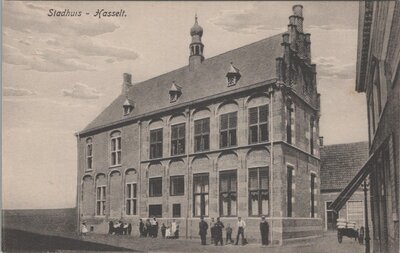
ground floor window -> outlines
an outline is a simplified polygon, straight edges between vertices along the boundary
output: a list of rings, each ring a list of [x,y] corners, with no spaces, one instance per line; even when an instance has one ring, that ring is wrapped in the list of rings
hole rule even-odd
[[[181,217],[181,204],[173,204],[173,217]]]
[[[226,171],[220,172],[220,184],[219,182],[220,190],[220,216],[236,216],[237,214],[237,174],[236,170],[232,171]]]
[[[249,169],[249,214],[252,216],[269,215],[269,184],[268,167],[263,167],[259,168],[253,168]]]
[[[193,215],[196,216],[208,216],[209,196],[209,174],[207,173],[203,173],[201,174],[197,174],[193,175]]]
[[[132,183],[128,183],[126,189],[126,214],[129,215],[136,215],[137,205],[137,185]]]
[[[105,214],[106,193],[106,186],[99,186],[97,187],[96,196],[96,215],[100,216],[104,216]]]
[[[158,217],[158,218],[162,217],[162,206],[161,204],[158,204],[154,205],[149,205],[149,217]]]

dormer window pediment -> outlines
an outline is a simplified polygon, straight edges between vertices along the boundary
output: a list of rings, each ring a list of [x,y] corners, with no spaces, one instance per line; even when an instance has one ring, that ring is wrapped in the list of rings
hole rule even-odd
[[[226,75],[228,87],[236,85],[236,84],[239,80],[241,76],[239,69],[234,66],[232,62],[231,61],[230,67]]]
[[[124,115],[127,115],[131,113],[134,108],[134,104],[135,104],[133,100],[127,98],[124,103],[123,105],[123,109]]]
[[[176,102],[178,100],[182,93],[182,87],[181,87],[174,82],[173,82],[169,91],[170,99],[170,103]]]

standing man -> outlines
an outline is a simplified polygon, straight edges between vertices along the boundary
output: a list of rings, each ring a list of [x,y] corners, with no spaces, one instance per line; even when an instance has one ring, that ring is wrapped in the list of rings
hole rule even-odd
[[[242,217],[238,217],[237,228],[238,229],[236,241],[235,245],[238,245],[239,238],[240,234],[242,238],[242,245],[244,245],[244,232],[246,225],[246,223],[240,218]]]
[[[201,245],[206,245],[206,238],[208,227],[208,226],[207,222],[204,221],[204,217],[202,216],[201,215],[199,226],[199,233],[201,240]]]
[[[215,236],[214,240],[215,242],[215,246],[217,246],[220,241],[220,245],[223,246],[223,230],[224,226],[222,222],[221,222],[219,217],[218,216],[217,221],[215,224],[214,234]]]
[[[210,223],[211,240],[211,244],[213,244],[215,239],[215,222],[213,217],[212,216]]]
[[[265,218],[265,216],[262,216],[260,224],[260,231],[261,235],[262,247],[264,247],[268,245],[268,239],[269,229],[269,225]]]
[[[228,222],[226,229],[226,244],[231,243],[229,244],[233,244],[234,241],[232,239],[232,228],[231,228],[229,223]]]
[[[140,237],[145,237],[144,233],[145,231],[145,225],[142,219],[140,217],[139,222],[139,233]]]

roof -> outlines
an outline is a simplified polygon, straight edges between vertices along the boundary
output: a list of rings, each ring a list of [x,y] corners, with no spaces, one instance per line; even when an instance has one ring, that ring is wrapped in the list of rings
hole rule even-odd
[[[173,106],[199,99],[241,88],[276,78],[276,58],[282,56],[281,44],[282,40],[282,34],[279,34],[253,43],[204,60],[200,65],[196,66],[195,70],[190,71],[188,65],[170,72],[142,82],[133,85],[129,90],[129,98],[135,101],[135,109],[127,116],[123,116],[122,106],[125,100],[125,94],[121,94],[82,131],[81,134],[105,125],[109,125],[120,120],[132,118],[158,110],[170,107],[169,90],[173,81],[182,88],[182,94]],[[226,74],[230,69],[231,61],[240,70],[241,78],[235,86],[228,87],[226,78]]]
[[[321,183],[321,191],[340,191],[345,188],[348,184],[361,169],[364,164],[368,159],[369,149],[368,142],[355,142],[357,143],[352,143],[329,145],[321,147],[320,151],[321,167],[320,171]]]

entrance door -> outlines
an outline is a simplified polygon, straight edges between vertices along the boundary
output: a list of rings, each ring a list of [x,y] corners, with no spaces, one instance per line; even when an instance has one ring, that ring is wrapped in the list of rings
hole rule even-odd
[[[329,206],[333,203],[331,202],[326,202],[326,224],[327,230],[336,230],[336,224],[338,216],[338,214],[331,209],[329,209]]]

